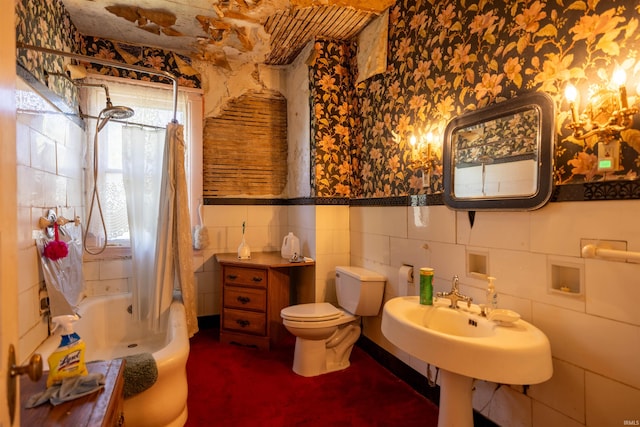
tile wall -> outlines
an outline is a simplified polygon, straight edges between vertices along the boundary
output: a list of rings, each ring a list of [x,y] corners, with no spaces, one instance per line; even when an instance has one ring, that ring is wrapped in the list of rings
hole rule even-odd
[[[38,220],[50,209],[57,209],[58,214],[72,219],[75,214],[82,215],[82,174],[81,161],[83,149],[81,143],[84,139],[84,131],[65,117],[40,97],[23,80],[17,79],[17,131],[18,221],[18,232],[19,346],[18,355],[25,358],[48,336],[48,326],[44,317],[40,315],[39,292],[44,286],[44,280],[41,272],[38,253],[31,232],[37,229]]]
[[[640,264],[580,258],[580,238],[625,240],[630,251],[640,251],[640,228],[635,224],[640,201],[555,202],[533,212],[478,212],[472,228],[466,212],[454,212],[443,206],[421,207],[350,207],[351,262],[388,275],[385,300],[401,295],[397,271],[402,264],[413,265],[417,276],[419,266],[435,267],[435,291],[449,290],[452,275],[460,275],[461,291],[479,301],[484,299],[485,281],[467,273],[468,252],[485,254],[488,258],[488,272],[497,278],[496,286],[499,293],[499,306],[512,309],[546,333],[551,343],[554,367],[554,376],[545,383],[531,386],[525,394],[520,386],[503,386],[477,381],[473,407],[500,425],[545,426],[620,426],[626,421],[637,422],[640,418],[640,363],[640,311],[636,309],[640,296]],[[565,294],[550,290],[552,265],[567,265],[581,272],[582,295]],[[380,332],[381,316],[366,319],[364,334],[425,376],[427,366],[389,343]],[[409,294],[417,295],[415,287],[409,286]]]

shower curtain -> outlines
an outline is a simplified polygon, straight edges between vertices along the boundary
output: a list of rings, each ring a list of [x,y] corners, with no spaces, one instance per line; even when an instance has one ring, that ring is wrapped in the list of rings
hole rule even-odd
[[[187,324],[190,336],[197,332],[197,321],[195,303],[195,284],[191,254],[190,219],[188,209],[184,163],[184,152],[183,125],[170,123],[165,130],[154,130],[133,126],[123,126],[123,176],[126,195],[133,263],[133,312],[137,320],[146,322],[152,331],[159,329],[172,301],[174,288],[181,291],[187,315]]]

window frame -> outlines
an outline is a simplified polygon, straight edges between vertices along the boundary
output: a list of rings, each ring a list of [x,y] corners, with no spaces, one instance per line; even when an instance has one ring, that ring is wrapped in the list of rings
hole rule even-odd
[[[197,207],[202,201],[202,151],[203,129],[203,91],[198,89],[179,87],[179,100],[184,106],[184,133],[186,149],[186,173],[191,221],[193,225],[197,224]],[[135,104],[129,106],[125,100],[132,96],[120,92],[120,84],[134,86],[143,90],[145,87],[164,90],[171,94],[173,93],[173,85],[91,74],[85,81],[94,85],[102,84],[108,87],[111,100],[114,105],[127,105],[135,110]],[[96,117],[105,105],[105,93],[103,87],[81,87],[81,108],[89,116]],[[130,256],[130,241],[119,239],[115,245],[109,245],[101,254],[92,256],[92,258],[120,258]],[[85,135],[88,146],[87,153],[91,153],[96,123],[95,118],[87,118],[86,123]],[[85,187],[93,182],[93,159],[87,156],[83,180]],[[92,188],[85,188],[84,193],[85,210],[88,216]],[[100,172],[105,174],[111,171],[103,168]],[[136,124],[135,115],[130,121]]]

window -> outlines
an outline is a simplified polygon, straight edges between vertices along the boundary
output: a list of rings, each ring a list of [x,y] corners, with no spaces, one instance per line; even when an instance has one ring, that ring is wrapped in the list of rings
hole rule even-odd
[[[124,121],[111,120],[99,131],[97,144],[98,154],[98,194],[107,234],[108,246],[129,246],[129,234],[125,194],[122,177],[122,127],[128,123],[163,128],[173,119],[173,94],[171,85],[124,82],[120,79],[92,79],[90,83],[107,85],[111,101],[114,106],[125,106],[134,110],[134,115]],[[177,121],[184,125],[185,141],[188,148],[186,169],[190,185],[190,198],[197,205],[201,192],[201,173],[193,173],[201,167],[201,150],[202,142],[201,95],[195,91],[185,92],[180,90],[178,98]],[[84,108],[92,118],[87,119],[87,136],[85,193],[88,236],[93,238],[87,244],[96,247],[101,247],[104,237],[100,211],[95,200],[91,219],[89,213],[93,191],[93,153],[97,116],[106,106],[106,95],[104,87],[84,87],[86,103]],[[193,211],[194,203],[190,203]]]

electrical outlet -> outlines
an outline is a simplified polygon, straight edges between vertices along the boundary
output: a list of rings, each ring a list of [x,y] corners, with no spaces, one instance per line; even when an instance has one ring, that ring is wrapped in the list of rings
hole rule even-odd
[[[597,172],[606,172],[617,171],[619,167],[620,148],[620,144],[618,140],[607,142],[598,142],[598,153]]]

